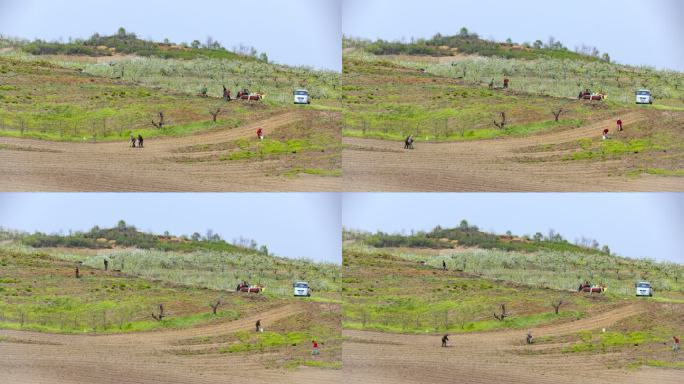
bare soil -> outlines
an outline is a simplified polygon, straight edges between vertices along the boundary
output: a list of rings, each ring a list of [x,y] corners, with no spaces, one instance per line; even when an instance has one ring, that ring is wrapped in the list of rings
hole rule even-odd
[[[532,147],[553,144],[560,144],[585,138],[594,138],[600,136],[603,129],[608,127],[612,132],[615,123],[612,118],[576,128],[519,138],[510,138],[474,141],[440,143],[436,142],[416,143],[414,150],[403,150],[403,142],[345,137],[343,141],[343,175],[345,190],[354,191],[484,191],[516,192],[525,191],[565,192],[578,191],[684,191],[684,178],[649,175],[627,176],[630,166],[629,159],[614,159],[602,161],[528,161],[531,155],[548,158],[568,153],[561,147],[550,152],[525,153]],[[623,116],[623,120],[633,122],[646,120],[648,116],[639,112],[632,112]]]

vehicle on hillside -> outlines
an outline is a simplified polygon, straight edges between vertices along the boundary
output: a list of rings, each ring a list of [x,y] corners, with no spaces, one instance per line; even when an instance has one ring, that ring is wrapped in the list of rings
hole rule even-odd
[[[309,93],[307,90],[303,89],[298,89],[293,92],[294,98],[294,103],[297,104],[310,104],[310,98]]]
[[[294,292],[294,296],[299,297],[310,297],[310,288],[307,282],[303,282],[299,281],[301,282],[296,282],[293,284]]]
[[[653,97],[650,91],[645,89],[641,89],[641,90],[636,91],[636,104],[652,104],[653,100]]]
[[[652,297],[653,295],[653,289],[650,283],[648,282],[642,281],[635,284],[636,294],[636,296],[645,296]]]

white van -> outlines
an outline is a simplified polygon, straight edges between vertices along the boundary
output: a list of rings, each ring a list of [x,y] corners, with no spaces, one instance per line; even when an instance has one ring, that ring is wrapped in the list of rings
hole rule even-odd
[[[310,291],[309,286],[307,282],[297,282],[293,284],[294,292],[294,296],[299,297],[310,297]]]
[[[643,281],[635,284],[636,292],[636,296],[647,296],[652,297],[653,293],[652,285],[648,282]]]
[[[299,89],[294,91],[294,103],[297,104],[310,104],[310,100],[309,93],[307,90],[303,89]]]
[[[641,89],[636,92],[636,103],[639,104],[652,104],[653,100],[653,99],[652,95],[650,91],[645,89]]]

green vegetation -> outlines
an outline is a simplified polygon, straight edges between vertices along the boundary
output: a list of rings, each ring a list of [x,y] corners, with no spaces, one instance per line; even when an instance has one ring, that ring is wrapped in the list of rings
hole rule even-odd
[[[168,42],[160,43],[141,39],[134,33],[128,33],[124,28],[120,28],[116,35],[102,36],[96,33],[86,40],[77,39],[67,43],[59,42],[49,42],[41,40],[28,41],[20,40],[6,40],[4,45],[20,47],[22,51],[35,55],[73,55],[96,56],[131,55],[146,57],[151,56],[165,58],[185,59],[204,58],[216,58],[236,60],[256,61],[257,53],[254,48],[245,48],[245,53],[249,51],[250,55],[242,55],[226,50],[216,41],[210,38],[203,45],[196,41],[191,44],[184,43],[180,44],[175,44]]]
[[[546,44],[538,40],[533,43],[526,42],[521,44],[514,43],[510,40],[504,43],[482,39],[478,34],[469,32],[466,28],[462,28],[459,34],[448,36],[444,36],[439,33],[429,39],[414,39],[409,43],[395,41],[393,42],[382,40],[371,41],[351,38],[345,38],[342,45],[347,48],[361,48],[367,52],[377,55],[449,56],[460,54],[501,57],[508,59],[527,59],[550,58],[566,59],[586,61],[610,61],[609,55],[605,54],[601,57],[599,51],[595,48],[584,47],[587,53],[569,51],[561,42],[551,38]]]
[[[447,331],[453,333],[515,328],[522,329],[552,322],[581,318],[594,307],[583,295],[538,288],[479,277],[474,274],[440,270],[431,266],[407,260],[386,251],[369,249],[348,244],[344,249],[344,262],[343,289],[344,327],[354,329],[368,329],[391,332],[417,333]],[[500,311],[500,304],[505,304],[507,313],[512,315],[500,321],[491,314]],[[561,298],[564,302],[558,315],[554,313],[551,303]],[[602,304],[610,303],[606,299]]]
[[[186,355],[203,354],[253,354],[257,352],[260,359],[265,359],[266,366],[281,366],[287,368],[295,368],[299,366],[307,366],[337,369],[341,368],[342,339],[340,329],[340,311],[339,306],[306,302],[304,310],[294,315],[286,317],[265,325],[263,332],[245,331],[240,331],[208,337],[202,336],[178,341],[179,346],[192,346],[192,348],[178,350],[178,354]],[[311,355],[312,340],[316,340],[319,345],[320,354],[316,356]]]
[[[302,173],[324,176],[341,176],[341,162],[340,125],[339,114],[335,112],[307,111],[300,114],[301,118],[294,122],[277,127],[274,131],[267,134],[263,140],[259,140],[256,135],[227,142],[197,145],[181,148],[177,152],[189,155],[178,158],[182,162],[234,161],[284,159],[284,163],[274,165],[267,173],[289,176],[293,176]]]
[[[650,281],[659,297],[669,292],[684,293],[684,267],[676,263],[655,261],[650,259],[632,259],[612,255],[608,246],[602,246],[595,240],[584,238],[577,240],[574,245],[552,230],[545,236],[540,233],[530,236],[499,235],[483,232],[464,221],[459,227],[447,229],[438,227],[430,232],[418,232],[411,235],[388,234],[380,232],[373,234],[361,232],[345,231],[345,239],[355,241],[356,245],[347,245],[348,249],[364,253],[382,252],[382,248],[388,248],[394,258],[406,260],[439,269],[446,263],[448,269],[502,281],[507,281],[532,287],[573,291],[585,280],[606,286],[608,296],[634,296],[634,282],[642,280]]]
[[[619,106],[613,103],[594,103],[563,97],[550,97],[534,92],[494,89],[447,76],[424,73],[417,68],[376,58],[352,53],[344,57],[344,81],[342,100],[345,107],[343,134],[347,136],[402,140],[411,133],[419,141],[451,141],[487,139],[501,137],[517,137],[581,126],[587,121],[609,117]],[[494,121],[501,123],[501,112],[505,113],[506,122],[503,127],[495,126]],[[562,108],[558,123],[553,114]]]
[[[238,295],[227,295],[220,292],[155,282],[130,276],[83,267],[80,268],[80,278],[75,277],[74,263],[59,260],[46,253],[20,247],[3,245],[0,251],[0,328],[23,329],[49,332],[72,333],[94,332],[103,333],[129,332],[171,328],[183,328],[220,319],[236,319],[264,305],[261,301]],[[149,314],[158,311],[158,303],[163,303],[168,317],[161,321],[154,320]],[[215,316],[208,305],[218,297],[223,297],[224,303]]]
[[[314,295],[333,299],[338,296],[339,266],[327,263],[317,263],[304,259],[293,259],[278,257],[269,253],[266,246],[259,247],[256,241],[242,238],[236,241],[236,245],[228,243],[210,229],[204,237],[197,233],[188,236],[158,235],[141,232],[122,221],[116,227],[105,229],[96,227],[85,233],[78,232],[67,235],[50,235],[39,233],[29,234],[4,232],[3,237],[19,240],[28,247],[23,251],[30,255],[34,252],[33,247],[49,247],[50,256],[63,260],[81,264],[94,269],[103,269],[105,259],[109,264],[110,269],[148,279],[194,287],[233,292],[240,281],[247,281],[252,284],[259,284],[265,287],[265,295],[273,297],[290,297],[292,293],[292,282],[301,280],[308,281]]]
[[[307,67],[293,67],[269,63],[265,60],[230,52],[215,44],[193,47],[141,40],[124,31],[114,36],[93,36],[90,40],[60,43],[5,41],[5,45],[15,48],[0,54],[0,74],[6,79],[0,87],[0,135],[55,140],[123,140],[133,133],[147,137],[184,135],[211,128],[231,128],[281,112],[292,109],[292,91],[297,88],[307,88],[318,110],[337,110],[339,74],[329,71],[317,71]],[[235,96],[238,90],[246,89],[265,95],[261,102],[227,101],[222,99],[224,85]],[[161,127],[153,126],[151,122],[158,119],[159,112],[164,112],[165,124]],[[87,56],[114,55],[107,62]],[[220,109],[217,122],[213,122],[211,112]]]

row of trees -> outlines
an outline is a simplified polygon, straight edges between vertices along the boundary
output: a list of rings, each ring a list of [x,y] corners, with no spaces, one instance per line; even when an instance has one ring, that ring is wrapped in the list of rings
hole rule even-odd
[[[546,235],[538,232],[531,236],[525,235],[516,238],[509,230],[504,236],[482,231],[475,225],[471,225],[467,220],[462,220],[457,227],[449,228],[444,228],[437,226],[429,232],[421,231],[413,231],[409,234],[387,233],[380,231],[372,233],[345,230],[345,238],[352,240],[361,240],[367,245],[379,248],[388,247],[400,247],[433,248],[453,248],[452,240],[463,246],[476,247],[487,249],[499,249],[509,251],[527,251],[532,252],[542,250],[593,252],[599,251],[600,244],[594,239],[589,240],[585,238],[578,240],[573,245],[554,229],[550,229]],[[610,248],[605,244],[600,251],[604,253],[610,254]]]
[[[232,244],[228,243],[217,233],[209,228],[204,235],[196,232],[191,235],[172,236],[167,230],[162,236],[155,234],[139,231],[135,226],[127,224],[124,220],[120,220],[114,228],[102,228],[96,225],[87,232],[70,232],[66,235],[37,232],[31,234],[6,230],[0,230],[0,238],[5,237],[19,238],[26,245],[38,248],[45,247],[65,247],[103,249],[111,248],[115,245],[121,247],[133,247],[141,249],[157,249],[165,251],[191,251],[200,250],[233,251],[237,248],[245,249],[269,255],[268,247],[264,245],[259,246],[255,240],[241,237],[234,239]]]
[[[171,46],[175,45],[168,38],[164,39],[162,44],[153,41],[141,39],[134,33],[128,32],[121,26],[115,35],[101,35],[97,32],[87,39],[75,39],[69,38],[67,42],[55,41],[48,41],[37,39],[33,41],[4,39],[15,46],[20,46],[24,51],[36,55],[71,55],[108,56],[114,53],[127,54],[133,54],[141,56],[153,56],[167,58],[223,57],[230,58],[236,55],[254,58],[268,63],[268,56],[264,53],[259,53],[253,46],[240,45],[232,48],[232,52],[223,47],[220,42],[208,35],[204,43],[197,40],[187,43],[183,42],[177,45],[186,49],[169,49],[161,45]]]
[[[451,55],[451,51],[442,47],[455,48],[459,53],[476,54],[483,56],[495,56],[507,58],[524,58],[531,59],[546,56],[556,57],[560,56],[570,57],[573,53],[561,42],[551,35],[546,42],[539,39],[533,42],[514,43],[510,37],[504,43],[485,39],[463,27],[456,35],[443,35],[438,33],[429,39],[419,38],[411,38],[408,42],[404,40],[398,41],[390,41],[379,39],[375,41],[345,37],[344,46],[361,47],[371,53],[378,55],[399,54],[436,56]],[[601,54],[597,47],[589,47],[583,45],[575,49],[574,54],[585,58],[610,61],[610,57],[607,53]],[[510,49],[516,47],[525,49]]]

